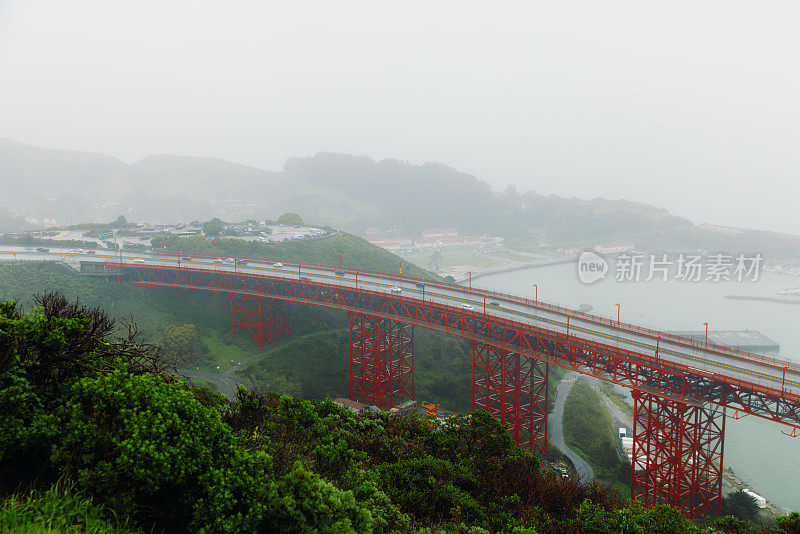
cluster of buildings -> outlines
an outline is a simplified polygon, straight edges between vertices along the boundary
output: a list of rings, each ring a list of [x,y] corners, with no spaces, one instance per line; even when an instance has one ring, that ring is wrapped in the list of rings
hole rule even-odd
[[[365,233],[365,239],[374,245],[389,250],[434,249],[444,247],[474,246],[481,245],[501,245],[504,239],[494,236],[465,236],[460,234],[456,228],[438,228],[422,230],[420,237],[389,237],[383,234],[376,228],[368,228]]]
[[[323,237],[335,232],[334,231],[310,226],[293,226],[269,223],[265,221],[260,222],[250,221],[242,223],[225,223],[220,232],[220,236],[256,239],[271,241],[288,241],[294,239],[300,239],[312,237]],[[141,239],[149,239],[157,235],[183,238],[192,236],[205,235],[203,225],[196,222],[169,224],[141,224],[129,227],[119,234],[128,237],[137,237]]]
[[[632,242],[614,242],[616,243],[598,244],[590,249],[599,254],[620,254],[626,252],[633,251],[636,245]],[[587,247],[564,247],[556,249],[556,252],[561,254],[570,255],[578,254],[587,250]]]

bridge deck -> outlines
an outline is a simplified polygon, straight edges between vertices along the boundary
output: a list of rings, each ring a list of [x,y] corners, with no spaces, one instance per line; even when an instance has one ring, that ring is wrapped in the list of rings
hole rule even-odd
[[[269,260],[249,258],[246,266],[215,262],[215,258],[193,255],[189,262],[169,255],[126,254],[121,264],[117,256],[101,252],[85,258],[106,263],[109,268],[136,269],[164,269],[202,272],[228,276],[262,277],[268,279],[319,285],[350,292],[381,295],[388,299],[440,307],[451,313],[459,313],[471,319],[524,326],[545,339],[591,348],[594,352],[615,353],[623,356],[626,360],[639,362],[651,368],[665,370],[673,377],[682,376],[706,381],[713,387],[729,385],[738,389],[721,391],[720,404],[729,404],[728,396],[734,394],[738,398],[734,409],[766,416],[746,406],[751,400],[742,400],[737,390],[745,389],[747,395],[767,396],[759,402],[778,403],[779,415],[771,414],[768,418],[796,426],[800,424],[800,368],[798,364],[700,341],[665,332],[661,332],[523,298],[441,282],[369,272],[346,270],[340,275],[336,267],[290,263],[277,267]],[[53,253],[17,252],[17,259],[52,259]],[[64,251],[54,255],[68,255]]]

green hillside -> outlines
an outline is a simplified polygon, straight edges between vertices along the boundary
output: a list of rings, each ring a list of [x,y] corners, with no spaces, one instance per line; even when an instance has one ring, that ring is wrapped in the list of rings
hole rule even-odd
[[[439,163],[416,165],[394,160],[376,161],[366,157],[327,153],[287,160],[281,171],[267,171],[217,159],[165,155],[151,156],[131,165],[105,155],[44,149],[0,138],[0,185],[7,194],[0,202],[0,232],[18,230],[49,217],[63,224],[84,222],[85,213],[96,213],[99,220],[110,220],[123,213],[136,221],[158,220],[185,221],[218,217],[228,220],[273,219],[288,211],[298,213],[306,220],[318,225],[331,225],[362,236],[368,227],[412,237],[425,228],[455,227],[463,234],[486,234],[504,237],[511,246],[526,248],[545,242],[554,245],[589,246],[623,240],[632,241],[640,248],[750,252],[793,257],[800,244],[800,237],[750,230],[720,232],[711,227],[697,226],[658,207],[627,200],[566,198],[509,188],[502,192],[493,190],[487,182]]]

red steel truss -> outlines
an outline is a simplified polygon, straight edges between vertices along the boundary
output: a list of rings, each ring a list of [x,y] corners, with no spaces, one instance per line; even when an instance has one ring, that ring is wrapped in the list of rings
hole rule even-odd
[[[610,344],[563,334],[543,326],[519,321],[472,309],[466,309],[411,296],[392,294],[355,285],[348,279],[338,280],[333,275],[324,280],[288,279],[284,276],[155,265],[139,266],[121,263],[107,263],[106,267],[123,269],[133,273],[133,283],[142,287],[170,287],[266,298],[343,310],[355,315],[367,315],[374,321],[389,320],[411,326],[418,326],[462,337],[495,350],[505,351],[593,376],[637,391],[647,391],[650,398],[640,401],[636,408],[634,473],[631,493],[649,504],[671,502],[693,516],[712,515],[719,509],[719,483],[715,477],[722,467],[723,408],[800,428],[800,395],[781,386],[769,386],[693,367],[680,362],[663,360],[643,352],[628,350]],[[364,355],[364,344],[353,346],[351,336],[351,364],[357,365],[352,373],[351,398],[355,398],[372,385],[369,395],[384,407],[398,401],[382,389],[374,390],[374,383],[395,391],[404,389],[385,378],[390,372],[380,358],[377,372],[358,368],[370,359]],[[413,398],[413,347],[411,353],[411,393],[401,398]],[[680,419],[671,420],[673,412],[680,413]],[[535,442],[546,429],[530,439]],[[531,398],[542,399],[543,395],[536,393]],[[362,356],[353,360],[354,351]],[[372,355],[380,352],[373,346]],[[368,333],[356,336],[374,337]]]
[[[634,391],[634,425],[631,499],[638,499],[648,506],[666,503],[680,509],[690,518],[719,516],[721,509],[721,501],[725,416],[724,408],[712,404],[694,405],[664,399],[639,391]]]
[[[329,282],[293,280],[261,274],[234,273],[202,269],[153,265],[137,266],[131,264],[107,262],[106,267],[126,269],[133,273],[133,283],[142,287],[170,287],[240,295],[257,296],[359,313],[389,319],[455,335],[497,348],[511,351],[630,388],[651,391],[661,397],[678,401],[688,399],[716,404],[787,425],[800,428],[800,395],[781,388],[767,386],[696,368],[680,363],[657,360],[650,356],[611,345],[564,335],[535,325],[498,317],[478,311],[367,289],[350,287]]]
[[[230,294],[231,324],[231,334],[245,330],[250,333],[257,343],[259,348],[263,348],[264,341],[271,345],[279,335],[291,335],[291,326],[290,305],[288,301],[264,298],[257,296]]]
[[[349,313],[350,393],[350,398],[366,404],[384,408],[396,406],[406,400],[414,399],[414,329],[413,325],[365,314]]]
[[[520,446],[539,451],[543,455],[547,454],[548,364],[525,356],[472,341],[472,410],[485,409],[508,428],[508,432]]]

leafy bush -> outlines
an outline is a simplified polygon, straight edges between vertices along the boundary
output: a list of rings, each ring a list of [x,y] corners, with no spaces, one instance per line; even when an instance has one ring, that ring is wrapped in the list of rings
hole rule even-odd
[[[625,507],[618,509],[608,509],[586,501],[580,505],[577,511],[577,516],[573,524],[579,532],[589,534],[632,534],[637,533],[660,534],[680,534],[695,532],[699,530],[691,521],[685,518],[676,510],[666,505],[662,505],[649,509],[634,501],[629,501]]]
[[[215,517],[252,513],[247,508],[254,493],[265,499],[268,489],[253,476],[256,471],[269,481],[271,473],[269,457],[249,457],[236,447],[230,431],[211,410],[206,409],[187,391],[177,384],[168,384],[153,376],[133,376],[122,369],[104,376],[84,379],[75,384],[71,398],[57,413],[64,437],[54,448],[52,462],[75,478],[79,487],[89,491],[118,511],[135,516],[141,523],[176,529],[182,525],[197,524],[197,518],[212,515],[206,508],[213,508]]]
[[[800,513],[794,511],[788,515],[779,517],[775,519],[775,526],[781,534],[800,534]]]

